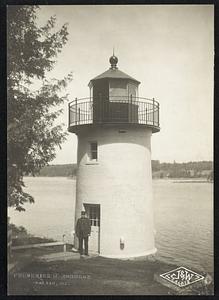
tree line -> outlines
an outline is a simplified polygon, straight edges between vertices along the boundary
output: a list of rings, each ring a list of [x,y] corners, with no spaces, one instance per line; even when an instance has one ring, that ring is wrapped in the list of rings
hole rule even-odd
[[[46,166],[39,172],[38,176],[53,177],[74,177],[76,176],[77,168],[77,164],[64,164],[60,165],[52,165]]]
[[[170,163],[161,163],[157,160],[152,160],[152,170],[154,177],[162,178],[167,177],[171,178],[194,177],[207,177],[213,170],[213,161],[201,161],[197,162],[177,163],[176,162]],[[55,177],[56,176],[71,177],[75,177],[77,173],[77,164],[64,164],[60,165],[50,165],[45,167],[40,171],[38,175],[41,176]]]
[[[206,177],[209,179],[213,179],[213,162],[211,161],[194,161],[183,163],[178,163],[174,161],[173,163],[160,163],[159,160],[152,160],[152,170],[154,174],[154,176],[161,178],[165,177],[174,178],[187,178],[202,177]]]

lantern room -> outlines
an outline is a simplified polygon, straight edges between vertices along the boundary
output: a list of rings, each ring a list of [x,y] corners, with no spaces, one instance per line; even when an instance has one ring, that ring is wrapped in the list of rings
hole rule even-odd
[[[109,58],[111,66],[107,71],[103,73],[91,80],[89,84],[90,90],[90,94],[93,99],[94,123],[104,122],[117,123],[125,122],[125,123],[138,121],[138,106],[136,102],[135,104],[138,94],[138,86],[140,82],[130,76],[119,70],[117,66],[118,58],[114,55]]]
[[[153,99],[150,99],[139,97],[138,92],[139,81],[130,76],[118,69],[117,65],[118,59],[114,54],[109,58],[110,67],[107,71],[90,80],[88,85],[90,89],[90,98],[76,99],[69,104],[69,131],[77,133],[80,125],[87,125],[91,124],[95,125],[102,124],[131,124],[146,125],[152,129],[152,132],[156,132],[160,130],[159,125],[159,103]]]

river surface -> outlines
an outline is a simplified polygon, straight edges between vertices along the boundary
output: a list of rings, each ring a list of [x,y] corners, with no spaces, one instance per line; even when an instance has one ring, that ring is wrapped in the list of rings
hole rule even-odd
[[[213,272],[213,183],[183,182],[173,180],[153,180],[154,204],[154,214],[156,234],[156,241],[157,255],[159,259],[192,269],[209,272]],[[59,177],[25,177],[26,191],[32,195],[35,199],[35,204],[25,204],[26,212],[19,212],[9,209],[10,222],[19,226],[23,226],[27,229],[29,233],[39,236],[53,238],[61,241],[64,233],[68,240],[72,242],[71,232],[74,227],[75,187],[75,180]]]

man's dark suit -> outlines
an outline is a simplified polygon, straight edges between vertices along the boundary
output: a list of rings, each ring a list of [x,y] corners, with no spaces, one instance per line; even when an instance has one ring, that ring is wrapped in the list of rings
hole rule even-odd
[[[88,255],[88,237],[91,231],[91,224],[90,220],[86,217],[82,216],[82,217],[78,219],[76,226],[76,234],[79,240],[79,251],[82,256],[83,252],[83,243],[84,241],[85,251],[85,255]]]

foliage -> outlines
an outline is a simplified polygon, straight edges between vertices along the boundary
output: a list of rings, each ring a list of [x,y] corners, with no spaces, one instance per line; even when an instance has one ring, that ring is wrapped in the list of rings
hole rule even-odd
[[[193,177],[205,177],[209,180],[213,180],[213,163],[210,161],[188,162],[186,163],[161,163],[157,160],[152,160],[152,171],[154,176],[161,178],[168,177],[172,178]],[[38,176],[46,176],[51,177],[56,176],[71,177],[75,177],[77,172],[77,164],[64,164],[60,165],[50,165],[46,166],[39,172]]]
[[[39,172],[39,176],[46,176],[51,177],[55,176],[66,177],[74,177],[76,176],[77,168],[77,164],[64,164],[62,165],[52,165],[46,166]]]
[[[55,125],[56,118],[63,112],[60,106],[67,99],[66,95],[61,95],[61,93],[71,79],[71,74],[60,80],[54,79],[48,80],[48,72],[52,70],[57,58],[57,54],[61,51],[67,40],[68,33],[66,23],[59,30],[55,32],[56,18],[52,17],[48,20],[45,26],[41,27],[37,25],[37,13],[39,10],[39,6],[22,6],[8,6],[7,25],[7,31],[8,59],[7,63],[8,103],[8,124],[7,128],[8,140],[8,205],[14,207],[18,210],[24,210],[23,204],[27,202],[35,202],[32,196],[24,192],[23,187],[24,187],[23,176],[29,174],[34,175],[38,173],[40,169],[54,159],[56,147],[61,147],[61,143],[65,140],[66,133],[62,129],[62,125]],[[33,88],[35,83],[40,81],[40,86],[35,92]]]
[[[166,176],[166,177],[175,178],[197,177],[206,177],[210,180],[213,180],[213,162],[211,161],[201,161],[182,163],[176,163],[174,160],[174,163],[160,163],[158,160],[154,161],[152,159],[152,171],[155,172],[159,173],[161,179],[162,178]]]
[[[11,223],[8,225],[8,230],[12,230],[14,236],[21,236],[19,235],[23,236],[27,236],[28,234],[26,229],[22,226],[16,226],[15,224]]]

